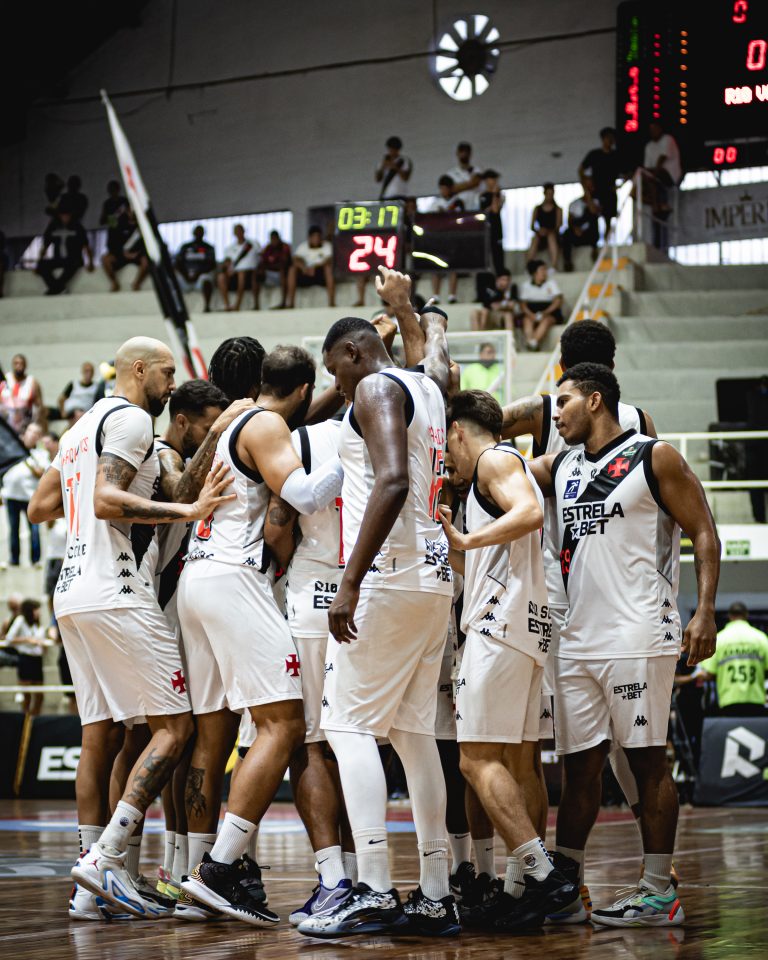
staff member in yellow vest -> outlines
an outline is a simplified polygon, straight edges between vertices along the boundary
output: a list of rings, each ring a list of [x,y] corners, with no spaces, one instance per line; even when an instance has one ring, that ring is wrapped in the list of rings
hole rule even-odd
[[[767,716],[766,705],[765,674],[768,667],[768,636],[748,623],[749,612],[744,603],[736,602],[731,605],[728,614],[729,620],[725,627],[718,633],[715,654],[699,665],[699,674],[716,680],[718,706],[721,716]]]

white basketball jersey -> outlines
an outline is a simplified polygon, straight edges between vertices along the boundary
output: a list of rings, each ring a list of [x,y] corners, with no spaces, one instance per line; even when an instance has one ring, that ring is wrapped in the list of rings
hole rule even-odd
[[[158,525],[158,560],[155,578],[155,586],[159,605],[164,611],[169,612],[169,605],[174,597],[189,546],[189,540],[192,524],[178,523]],[[155,448],[158,453],[165,449],[175,449],[163,439],[155,439]]]
[[[233,482],[226,490],[227,494],[235,493],[235,498],[220,505],[213,515],[194,524],[186,562],[205,559],[242,566],[251,566],[262,572],[268,567],[269,559],[265,553],[263,535],[265,518],[271,492],[261,476],[242,462],[237,453],[237,440],[242,429],[251,418],[264,412],[261,407],[243,412],[232,422],[219,439],[211,468],[222,462],[229,466]]]
[[[159,462],[153,446],[152,420],[148,413],[119,396],[100,400],[64,434],[53,466],[60,471],[67,532],[66,554],[54,596],[54,606],[57,617],[79,612],[128,607],[158,607],[153,586],[159,548],[154,525],[96,519],[93,503],[99,456],[104,451],[119,456],[138,470],[127,491],[149,500],[153,497],[159,481]]]
[[[511,542],[466,551],[462,629],[466,632],[471,629],[496,639],[517,649],[543,664],[547,657],[551,636],[551,624],[544,575],[540,529]],[[504,512],[478,490],[477,467],[466,503],[465,524],[467,532],[472,533],[499,518]],[[509,444],[501,443],[492,449],[503,451],[520,460],[541,507],[545,505],[543,497],[523,457]]]
[[[559,545],[557,530],[557,511],[554,498],[547,498],[545,505],[545,513],[543,547],[546,582],[550,606],[565,607],[568,602],[560,572]],[[542,417],[542,444],[534,443],[533,456],[537,457],[547,454],[555,454],[571,449],[566,443],[557,429],[552,419],[556,409],[557,394],[546,394],[542,396],[544,405]],[[645,435],[645,417],[641,409],[622,402],[619,402],[619,423],[624,431],[631,430]]]
[[[559,455],[552,466],[556,498],[560,569],[569,604],[557,654],[563,657],[595,660],[678,655],[682,632],[676,602],[679,574],[680,529],[662,504],[652,466],[652,449],[657,441],[629,430],[592,456],[579,446]]]
[[[445,410],[442,394],[437,385],[423,373],[393,368],[388,368],[370,376],[385,376],[397,383],[405,392],[408,451],[409,492],[405,503],[371,568],[378,586],[452,594],[452,576],[448,562],[448,544],[441,527],[436,518],[444,472]],[[356,543],[375,478],[367,448],[356,421],[352,403],[342,422],[339,453],[344,470],[342,532],[344,555],[348,561]]]
[[[312,573],[318,566],[338,570],[344,566],[340,537],[341,497],[336,502],[310,515],[300,514],[298,520],[301,533],[301,539],[293,555],[289,571]],[[328,420],[317,424],[300,427],[292,433],[292,442],[306,472],[310,473],[332,460],[338,460],[341,429],[341,421]]]

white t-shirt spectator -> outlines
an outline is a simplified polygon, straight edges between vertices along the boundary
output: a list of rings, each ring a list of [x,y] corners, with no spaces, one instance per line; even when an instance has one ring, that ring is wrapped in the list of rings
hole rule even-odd
[[[332,246],[330,242],[325,241],[318,247],[311,247],[308,241],[303,241],[295,251],[294,256],[303,260],[307,267],[312,268],[316,268],[332,257]]]
[[[551,302],[557,296],[561,295],[561,291],[555,280],[548,278],[540,287],[529,280],[524,281],[520,291],[520,300],[527,302]]]
[[[242,245],[234,241],[224,249],[224,259],[228,259],[232,261],[234,272],[240,272],[249,271],[256,268],[261,247],[258,242],[245,239]],[[250,242],[252,249],[236,262],[242,250]]]
[[[679,184],[682,178],[682,173],[679,149],[674,137],[669,134],[663,134],[658,141],[651,140],[645,145],[644,162],[645,168],[650,169],[655,168],[660,157],[665,156],[664,166],[675,184]]]
[[[57,518],[54,522],[52,527],[47,531],[46,546],[46,556],[48,560],[56,560],[65,558],[66,549],[67,531],[67,521],[63,518]]]
[[[412,167],[412,161],[407,157],[401,155],[399,158],[402,162],[401,166],[394,172],[388,169],[384,171],[384,176],[380,193],[381,199],[385,199],[393,197],[401,197],[407,195],[408,191],[408,181],[402,177],[402,173],[410,174]],[[391,179],[387,180],[392,172]]]
[[[452,212],[460,212],[464,210],[463,202],[460,198],[461,195],[448,199],[439,194],[429,199],[426,203],[423,212],[426,213]]]
[[[22,615],[18,615],[14,620],[9,628],[5,638],[5,646],[11,646],[21,654],[29,656],[37,656],[42,657],[44,653],[44,647],[42,643],[35,643],[34,640],[45,640],[45,631],[41,624],[28,624]],[[15,642],[23,638],[28,642]]]
[[[16,464],[7,471],[2,481],[2,498],[28,502],[35,492],[40,481],[32,472],[29,465],[32,464],[45,471],[51,463],[46,451],[38,449],[32,449],[26,459]]]
[[[475,163],[471,163],[468,169],[464,169],[458,165],[446,172],[456,184],[467,181],[472,175],[482,173],[486,168]],[[465,210],[480,210],[480,197],[483,190],[482,181],[477,188],[463,191],[455,196],[463,201]]]

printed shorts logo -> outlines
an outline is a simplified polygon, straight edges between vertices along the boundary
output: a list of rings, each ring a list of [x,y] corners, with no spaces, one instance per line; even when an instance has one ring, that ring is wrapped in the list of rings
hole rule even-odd
[[[563,497],[566,499],[574,499],[578,496],[578,492],[580,484],[580,479],[571,479],[567,481]]]

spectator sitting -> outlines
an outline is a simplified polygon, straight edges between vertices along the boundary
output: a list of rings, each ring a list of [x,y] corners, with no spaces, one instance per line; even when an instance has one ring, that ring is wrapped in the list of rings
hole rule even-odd
[[[470,143],[463,141],[457,145],[456,153],[457,159],[456,165],[447,171],[447,175],[453,180],[452,192],[464,204],[460,209],[476,211],[480,209],[480,195],[479,188],[481,181],[483,168],[472,163],[472,147]]]
[[[530,261],[543,249],[548,249],[551,266],[556,269],[559,251],[559,236],[563,220],[562,209],[556,202],[554,198],[554,183],[548,182],[543,185],[544,198],[542,202],[534,208],[531,221],[531,229],[534,234],[527,256]]]
[[[326,286],[328,295],[328,307],[335,307],[335,283],[332,266],[332,244],[324,240],[320,226],[310,226],[308,233],[308,239],[299,245],[294,253],[293,262],[288,271],[286,307],[294,308],[296,287]]]
[[[44,179],[44,191],[47,203],[43,211],[50,217],[55,217],[58,209],[58,204],[64,188],[65,184],[62,178],[57,173],[47,173]]]
[[[590,246],[592,250],[592,261],[596,260],[599,235],[598,221],[599,207],[586,189],[584,194],[569,205],[568,212],[568,227],[563,233],[561,238],[564,260],[564,267],[566,272],[573,271],[572,251],[574,247]]]
[[[62,418],[68,420],[70,427],[100,399],[104,397],[104,386],[103,381],[96,382],[94,364],[85,361],[81,366],[80,379],[76,381],[71,381],[67,384],[58,400],[58,408]]]
[[[49,465],[46,451],[35,449],[44,432],[38,424],[29,424],[21,438],[28,451],[27,457],[7,470],[2,480],[2,497],[6,505],[9,528],[9,561],[11,566],[20,566],[20,523],[22,514],[26,515],[29,502],[37,487],[40,479]],[[30,554],[32,566],[37,566],[40,562],[40,538],[38,525],[30,523],[27,518],[30,534]]]
[[[69,201],[64,194],[59,203],[57,215],[49,224],[43,236],[43,241],[36,272],[43,278],[47,288],[46,295],[57,295],[63,292],[67,284],[83,265],[83,250],[87,259],[86,268],[90,273],[94,269],[92,253],[85,230],[80,222],[76,220],[71,209]],[[44,254],[53,243],[54,248],[53,257],[44,260]]]
[[[61,208],[61,202],[65,202],[67,206],[71,211],[73,220],[77,223],[81,223],[85,215],[89,203],[88,199],[81,189],[82,183],[81,178],[77,175],[71,175],[67,181],[67,190],[62,194],[59,209]]]
[[[470,317],[472,330],[480,331],[495,328],[502,328],[510,331],[514,331],[514,319],[518,310],[516,285],[512,283],[511,273],[507,268],[503,268],[496,277],[493,288],[487,288],[483,291],[482,298],[483,307],[473,310]]]
[[[503,235],[501,211],[505,201],[504,196],[499,186],[499,173],[492,169],[488,169],[481,175],[485,188],[480,197],[480,208],[485,214],[490,226],[491,253],[495,274],[500,275],[504,268]]]
[[[19,615],[12,622],[5,636],[4,644],[15,648],[18,654],[17,669],[19,684],[23,686],[43,685],[43,656],[45,647],[50,645],[45,636],[45,631],[40,622],[40,601],[35,599],[26,599],[21,602]],[[23,695],[23,713],[33,716],[39,715],[43,700],[43,694],[36,693]]]
[[[236,311],[240,310],[247,282],[252,283],[252,271],[255,269],[260,248],[258,243],[246,238],[244,228],[241,224],[236,224],[233,229],[235,240],[225,249],[223,262],[217,278],[218,287],[222,297],[226,311],[232,310]],[[229,305],[229,291],[236,292],[236,299],[234,309]]]
[[[728,623],[717,635],[716,649],[713,656],[699,664],[697,673],[707,678],[716,678],[719,714],[729,716],[766,716],[765,678],[768,667],[768,635],[749,624],[747,607],[741,601],[731,604],[728,613]]]
[[[526,268],[530,278],[523,283],[520,293],[524,334],[528,348],[533,351],[537,351],[550,328],[556,323],[561,325],[564,321],[561,309],[563,299],[560,289],[554,280],[548,277],[547,267],[542,260],[531,260],[527,264]]]
[[[19,436],[24,432],[29,424],[36,420],[40,425],[45,425],[45,411],[41,389],[36,379],[27,372],[27,358],[21,354],[16,354],[12,359],[12,370],[11,377],[0,382],[0,413]]]
[[[619,156],[616,150],[616,135],[613,127],[604,127],[600,132],[601,146],[590,151],[584,158],[579,168],[579,177],[586,194],[588,190],[599,206],[599,213],[604,219],[606,235],[610,226],[610,221],[617,215],[617,202],[616,181],[621,175]]]
[[[135,264],[138,268],[131,286],[134,291],[139,291],[148,271],[149,262],[141,235],[137,225],[134,213],[129,207],[124,216],[120,217],[116,226],[108,231],[107,250],[102,257],[102,266],[110,282],[110,290],[115,293],[121,289],[116,276],[117,271],[130,264]]]
[[[204,312],[210,312],[210,305],[213,289],[213,278],[216,267],[216,255],[214,247],[204,240],[205,230],[202,225],[197,225],[193,231],[193,239],[180,247],[175,259],[175,268],[182,290],[186,293],[197,290],[202,292],[204,301]]]
[[[277,229],[270,232],[270,242],[262,249],[258,265],[253,274],[254,309],[259,309],[260,303],[260,292],[262,286],[281,286],[281,297],[280,308],[284,308],[286,304],[288,270],[291,264],[292,258],[290,246],[282,240]]]
[[[101,214],[99,220],[99,225],[108,227],[108,241],[110,232],[117,227],[121,219],[127,216],[129,208],[129,203],[127,199],[122,193],[120,183],[116,180],[110,180],[107,185],[107,197],[103,202]]]
[[[443,174],[438,181],[438,195],[432,198],[426,211],[430,213],[461,212],[466,209],[462,198],[456,194],[456,187],[454,179],[449,174]],[[454,272],[448,273],[449,291],[448,303],[454,303],[458,300],[456,295],[458,279],[458,274]],[[432,276],[432,281],[434,300],[436,304],[440,302],[440,292],[443,273],[435,271]]]
[[[407,192],[407,183],[412,174],[413,165],[411,160],[401,154],[402,142],[399,137],[393,136],[386,141],[386,152],[374,175],[376,183],[381,183],[379,199],[404,198]]]
[[[461,390],[468,390],[474,389],[489,392],[497,399],[499,403],[503,403],[503,392],[501,385],[503,378],[503,366],[497,361],[496,348],[492,343],[487,342],[480,345],[478,361],[469,364],[461,369]]]

